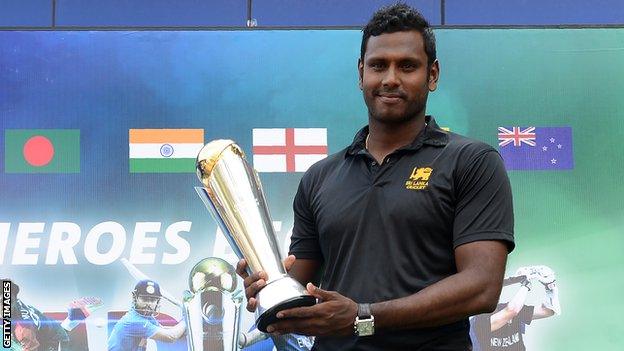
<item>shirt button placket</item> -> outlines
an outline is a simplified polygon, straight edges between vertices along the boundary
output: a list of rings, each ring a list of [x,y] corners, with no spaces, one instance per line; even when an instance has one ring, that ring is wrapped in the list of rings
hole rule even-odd
[[[373,161],[370,163],[371,167],[371,173],[372,179],[371,179],[373,183],[374,184],[377,172],[378,172],[379,168],[379,166],[377,162],[375,161]]]

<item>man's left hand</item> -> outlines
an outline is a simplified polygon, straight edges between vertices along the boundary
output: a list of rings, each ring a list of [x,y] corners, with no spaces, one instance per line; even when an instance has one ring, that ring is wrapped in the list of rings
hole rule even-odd
[[[357,315],[357,303],[350,299],[334,291],[326,291],[319,288],[310,283],[308,283],[306,288],[311,295],[320,300],[315,306],[294,308],[282,311],[277,314],[277,317],[285,320],[274,323],[268,326],[267,331],[271,333],[285,334],[286,333],[294,333],[306,335],[323,336],[354,335],[354,322]]]

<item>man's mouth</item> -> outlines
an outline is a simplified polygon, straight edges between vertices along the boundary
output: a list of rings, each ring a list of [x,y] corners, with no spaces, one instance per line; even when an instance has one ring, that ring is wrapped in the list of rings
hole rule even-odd
[[[403,95],[395,93],[381,93],[377,94],[377,96],[382,102],[390,104],[393,104],[401,102],[404,98]]]

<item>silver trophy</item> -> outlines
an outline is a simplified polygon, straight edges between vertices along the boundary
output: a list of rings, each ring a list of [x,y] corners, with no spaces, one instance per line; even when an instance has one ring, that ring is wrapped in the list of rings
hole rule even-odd
[[[266,332],[267,326],[277,321],[276,315],[279,311],[295,307],[314,305],[316,301],[299,282],[289,276],[286,272],[276,239],[271,218],[259,178],[256,172],[247,161],[241,148],[231,140],[215,140],[205,145],[198,154],[196,167],[198,176],[204,187],[197,189],[205,205],[213,215],[224,233],[230,245],[237,256],[246,260],[249,273],[265,271],[268,277],[266,286],[257,293],[256,325],[260,331]]]
[[[191,271],[189,277],[189,290],[185,291],[183,301],[184,314],[187,326],[187,338],[189,351],[199,351],[221,349],[234,351],[238,350],[241,304],[244,297],[241,289],[237,287],[237,276],[233,267],[223,259],[215,257],[209,257],[198,262]],[[224,340],[225,329],[222,323],[225,313],[222,301],[223,296],[229,297],[234,305],[234,320],[231,341]]]

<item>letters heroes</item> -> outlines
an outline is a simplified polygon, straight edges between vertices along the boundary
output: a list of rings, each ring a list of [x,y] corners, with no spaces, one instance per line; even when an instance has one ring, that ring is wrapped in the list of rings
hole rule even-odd
[[[165,248],[160,259],[160,263],[168,265],[178,264],[185,261],[189,257],[190,251],[190,243],[180,234],[190,232],[192,223],[188,221],[174,222],[164,229],[164,239],[161,232],[162,222],[136,222],[132,236],[128,238],[126,228],[117,222],[107,221],[95,225],[89,230],[84,238],[82,246],[85,260],[96,265],[108,265],[119,259],[126,249],[126,244],[130,241],[129,261],[134,264],[154,264],[156,260],[155,247]],[[55,265],[60,263],[68,265],[78,264],[76,253],[77,246],[81,241],[83,231],[78,224],[71,222],[53,222],[49,226],[42,222],[21,222],[16,225],[14,242],[12,255],[7,255],[9,234],[13,223],[0,222],[0,265],[8,264],[17,265],[36,265],[42,261],[41,256],[45,256],[44,265]],[[41,241],[47,235],[47,248],[42,248]],[[162,245],[163,238],[168,247]]]

